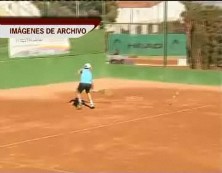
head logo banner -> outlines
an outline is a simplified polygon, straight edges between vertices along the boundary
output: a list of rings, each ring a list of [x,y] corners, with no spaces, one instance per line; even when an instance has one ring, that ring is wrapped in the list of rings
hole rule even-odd
[[[69,53],[70,47],[69,38],[77,38],[81,37],[85,35],[97,27],[100,23],[101,19],[99,18],[36,18],[38,17],[32,18],[23,18],[5,17],[0,19],[0,38],[9,38],[9,55],[11,58],[18,57],[24,57],[39,56],[60,54]]]

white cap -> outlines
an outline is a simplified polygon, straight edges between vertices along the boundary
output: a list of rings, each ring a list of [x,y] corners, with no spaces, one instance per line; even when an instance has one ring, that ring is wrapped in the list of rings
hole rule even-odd
[[[84,66],[84,68],[88,69],[91,68],[91,64],[90,63],[86,63]]]

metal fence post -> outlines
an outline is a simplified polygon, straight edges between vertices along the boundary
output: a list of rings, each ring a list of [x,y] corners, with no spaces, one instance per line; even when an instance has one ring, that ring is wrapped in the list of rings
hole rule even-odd
[[[167,31],[168,33],[167,24],[167,17],[168,3],[167,1],[164,1],[164,64],[163,64],[165,68],[167,65]]]

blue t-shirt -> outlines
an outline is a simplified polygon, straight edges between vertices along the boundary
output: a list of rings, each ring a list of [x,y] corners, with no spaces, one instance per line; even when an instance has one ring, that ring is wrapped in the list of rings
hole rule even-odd
[[[92,73],[90,69],[82,69],[81,72],[80,83],[83,83],[92,84],[93,78]]]

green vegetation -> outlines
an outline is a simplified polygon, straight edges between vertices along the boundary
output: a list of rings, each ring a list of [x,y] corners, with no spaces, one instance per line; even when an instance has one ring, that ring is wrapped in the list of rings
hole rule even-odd
[[[214,6],[204,6],[198,3],[191,2],[187,1],[183,1],[186,8],[185,12],[181,14],[185,23],[185,26],[187,34],[187,43],[189,63],[191,68],[196,68],[209,69],[213,66],[214,67],[222,67],[222,38],[221,34],[222,20],[222,9],[218,7]]]
[[[64,17],[87,16],[92,16],[99,17],[103,18],[103,21],[112,22],[114,22],[117,16],[117,5],[115,1],[47,1],[49,2],[43,1],[35,1],[34,4],[38,7],[40,11],[42,16]]]

